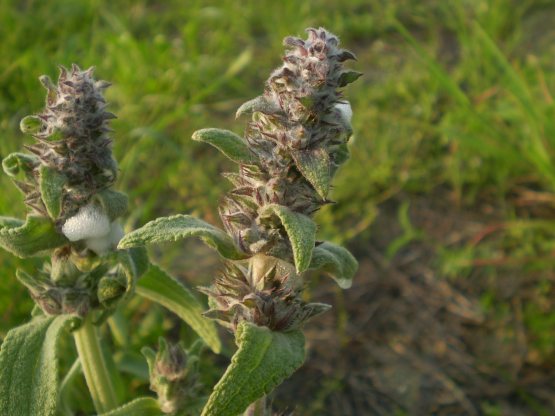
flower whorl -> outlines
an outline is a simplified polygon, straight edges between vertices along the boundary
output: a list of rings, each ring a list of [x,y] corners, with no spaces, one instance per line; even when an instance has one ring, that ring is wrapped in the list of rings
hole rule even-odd
[[[330,306],[325,304],[304,302],[301,297],[302,287],[292,274],[279,272],[276,265],[267,270],[264,276],[255,277],[252,268],[247,270],[240,266],[229,263],[225,272],[215,280],[214,284],[208,288],[199,288],[210,297],[213,308],[205,313],[206,316],[217,320],[225,326],[235,331],[239,323],[244,320],[260,326],[264,326],[276,331],[286,331],[299,328],[305,321],[328,310]]]
[[[56,220],[60,222],[73,215],[97,193],[113,185],[117,174],[117,164],[112,156],[109,123],[116,116],[105,110],[106,106],[102,93],[110,84],[105,81],[95,81],[93,77],[94,67],[82,72],[78,66],[73,65],[71,70],[61,67],[57,86],[46,75],[40,76],[40,81],[47,90],[46,107],[39,115],[25,117],[21,122],[21,128],[23,132],[32,134],[38,142],[26,148],[37,157],[31,162],[32,171],[27,173],[27,182],[18,182],[19,187],[25,192],[27,205],[37,213],[47,216],[48,210],[37,189],[41,166],[48,168],[63,179],[62,204]]]

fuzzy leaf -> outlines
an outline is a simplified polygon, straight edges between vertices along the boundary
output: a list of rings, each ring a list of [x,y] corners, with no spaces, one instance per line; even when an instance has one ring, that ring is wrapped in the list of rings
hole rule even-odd
[[[120,371],[131,375],[143,381],[149,381],[149,371],[147,363],[145,361],[144,357],[134,352],[126,351],[128,352],[122,352],[117,354],[116,358],[117,366]]]
[[[27,116],[23,118],[20,122],[20,128],[23,133],[32,134],[38,134],[44,125],[43,121],[37,116],[30,115],[32,116]]]
[[[119,261],[126,273],[130,278],[137,279],[141,277],[145,273],[149,267],[149,262],[148,255],[144,247],[135,247],[119,252]]]
[[[128,198],[125,194],[110,189],[105,189],[94,196],[101,204],[110,220],[113,221],[117,218],[121,217],[127,212],[128,208]]]
[[[350,152],[347,144],[346,143],[342,143],[337,149],[335,153],[334,154],[335,164],[340,165],[346,162],[350,157]]]
[[[236,246],[231,238],[224,232],[218,228],[201,220],[188,215],[175,215],[175,216],[159,218],[128,234],[120,241],[118,248],[122,249],[155,243],[173,242],[192,237],[199,237],[209,246],[217,250],[219,254],[228,259],[238,260],[244,257]]]
[[[130,402],[106,413],[102,413],[102,414],[98,416],[159,416],[163,415],[162,411],[161,411],[157,400],[151,397],[141,397]]]
[[[339,87],[343,87],[355,81],[361,76],[362,76],[362,73],[355,71],[349,70],[345,70],[347,71],[343,71],[339,77],[338,84]]]
[[[330,187],[330,161],[329,156],[326,150],[322,148],[316,148],[314,149],[297,151],[292,153],[293,158],[297,167],[302,174],[314,187],[320,196],[324,199],[326,198]]]
[[[222,377],[216,385],[203,411],[201,416],[236,416],[243,413],[249,405],[271,391],[292,374],[302,365],[305,357],[304,345],[305,341],[302,332],[297,330],[286,332],[274,332],[265,327],[260,327],[244,321],[239,324],[236,334],[236,342],[239,348],[232,358],[231,363]]]
[[[345,163],[350,157],[349,149],[347,143],[342,143],[333,150],[335,151],[331,154],[333,162],[331,165],[331,176],[333,177],[337,171],[341,164]]]
[[[0,216],[0,230],[5,227],[10,228],[16,228],[21,226],[25,223],[21,220],[16,218],[10,217]]]
[[[269,101],[262,95],[246,102],[240,106],[236,113],[236,118],[238,118],[242,115],[247,114],[251,114],[256,112],[260,112],[267,115],[275,114],[281,112],[281,109],[274,104],[273,102]]]
[[[211,145],[218,149],[228,158],[237,163],[248,164],[252,164],[255,160],[254,156],[243,139],[239,136],[231,131],[213,128],[208,128],[199,130],[193,133],[192,139],[196,141],[203,142]]]
[[[55,416],[56,410],[59,382],[57,353],[59,339],[64,329],[74,324],[78,320],[74,316],[66,315],[62,315],[55,317],[40,317],[26,324],[9,331],[2,345],[0,352],[0,415],[21,416],[34,415]]]
[[[337,59],[339,62],[343,62],[347,60],[357,60],[356,55],[352,52],[348,50],[341,50],[339,54],[337,55]]]
[[[350,288],[352,284],[352,280],[358,268],[358,262],[348,250],[342,247],[329,242],[325,242],[315,248],[312,255],[312,259],[309,269],[320,269],[326,272],[336,281],[341,288],[346,289]]]
[[[215,353],[219,353],[221,349],[221,345],[216,328],[214,323],[202,315],[204,308],[192,293],[182,284],[157,266],[151,264],[149,269],[137,283],[136,291],[139,295],[158,303],[173,312],[186,322],[206,343]]]
[[[48,93],[47,98],[47,104],[49,105],[54,104],[57,98],[57,88],[55,84],[54,84],[49,76],[45,75],[40,75],[39,80],[45,89],[47,89]]]
[[[63,234],[57,232],[51,220],[45,217],[34,215],[28,215],[25,223],[17,219],[5,217],[0,217],[0,246],[15,255],[22,258],[38,255],[43,251],[61,246],[69,242]]]
[[[147,362],[148,370],[148,374],[152,374],[155,368],[156,362],[156,352],[151,348],[146,346],[141,349],[141,353]],[[160,338],[158,343],[162,342],[166,342],[164,341],[160,341]]]
[[[126,250],[119,250],[117,253],[118,262],[122,269],[123,273],[117,276],[105,276],[101,278],[98,284],[97,296],[100,302],[105,306],[113,306],[123,297],[128,297],[134,293],[138,279],[145,273],[149,266],[149,262],[148,255],[144,247],[136,247]]]
[[[52,219],[57,219],[61,212],[62,206],[63,189],[67,181],[66,176],[42,164],[39,169],[40,181],[40,190],[42,199],[48,212]]]
[[[270,212],[276,215],[280,220],[284,228],[288,235],[292,247],[294,260],[297,272],[300,273],[306,270],[310,263],[315,242],[316,229],[316,225],[311,218],[302,214],[292,211],[287,207],[275,204],[264,206],[262,213]]]
[[[37,157],[28,154],[22,153],[12,153],[5,157],[2,161],[2,166],[4,171],[7,175],[11,177],[16,178],[21,171],[27,174],[30,173],[39,162]]]

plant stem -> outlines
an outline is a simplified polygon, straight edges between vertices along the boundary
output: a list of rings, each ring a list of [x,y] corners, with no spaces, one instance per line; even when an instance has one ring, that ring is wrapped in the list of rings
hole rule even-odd
[[[89,317],[84,320],[82,327],[78,330],[74,332],[74,338],[83,371],[95,408],[98,413],[102,413],[107,412],[117,407],[117,400],[112,381],[109,374],[99,341],[99,336]]]
[[[124,317],[121,311],[121,308],[117,308],[115,312],[108,318],[107,322],[110,328],[114,340],[118,346],[124,348],[128,347],[129,339],[129,329]]]
[[[250,258],[249,263],[252,273],[253,282],[255,286],[263,286],[263,282],[261,281],[269,270],[276,265],[277,259],[262,254],[258,254]],[[266,396],[263,396],[253,403],[251,403],[244,413],[244,416],[265,416],[266,400]]]
[[[263,397],[259,399],[250,405],[247,409],[244,414],[244,416],[265,416],[266,404],[266,396],[263,396]]]

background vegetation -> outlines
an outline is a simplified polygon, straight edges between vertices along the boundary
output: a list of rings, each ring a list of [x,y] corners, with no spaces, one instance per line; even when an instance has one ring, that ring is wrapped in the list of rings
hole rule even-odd
[[[465,414],[553,414],[555,364],[554,252],[555,248],[555,37],[555,2],[548,0],[421,0],[199,1],[80,1],[70,0],[40,1],[0,0],[0,157],[21,148],[28,141],[19,130],[20,118],[41,109],[44,92],[37,79],[41,73],[56,77],[56,64],[96,66],[97,76],[115,84],[106,93],[112,110],[119,118],[113,122],[114,152],[122,168],[118,188],[130,194],[132,211],[125,226],[130,230],[156,217],[173,213],[193,213],[217,225],[217,201],[228,186],[219,174],[231,166],[213,149],[189,140],[193,130],[214,125],[241,133],[245,122],[233,120],[238,105],[259,94],[270,71],[279,65],[284,35],[303,35],[303,28],[322,25],[340,36],[344,46],[358,54],[353,67],[365,76],[345,92],[355,111],[351,161],[339,172],[332,197],[338,203],[319,212],[322,238],[347,242],[361,261],[360,289],[367,289],[424,249],[419,265],[425,264],[433,282],[442,282],[473,305],[480,318],[471,325],[490,329],[496,338],[477,349],[479,341],[453,329],[453,322],[442,320],[441,310],[429,318],[445,325],[445,332],[468,345],[463,352],[478,362],[472,370],[488,376],[488,389],[503,385],[502,392],[478,393],[466,389],[468,382],[444,371],[445,381]],[[359,395],[380,389],[388,399],[356,405],[357,398],[329,372],[322,371],[332,382],[317,386],[308,399],[281,392],[288,407],[301,406],[302,414],[381,414],[443,411],[439,403],[423,404],[423,397],[398,395],[371,375],[362,380]],[[325,292],[315,286],[314,295],[329,295],[337,306],[329,327],[314,325],[314,339],[343,338],[336,350],[363,354],[352,345],[381,343],[384,339],[355,339],[361,330],[371,335],[369,319],[353,330],[354,315],[373,317],[374,298],[345,299],[331,289]],[[0,252],[0,340],[9,328],[26,320],[33,304],[15,278],[16,266],[30,271],[37,266]],[[160,263],[193,284],[204,282],[218,270],[218,262],[194,242],[154,252]],[[21,198],[6,176],[0,178],[0,212],[4,215],[23,216]],[[416,354],[423,348],[426,363],[441,363],[431,344],[417,338],[403,345]],[[505,361],[495,362],[483,351],[514,344]],[[344,398],[342,413],[333,413],[326,398],[331,391]],[[402,288],[420,276],[412,264],[407,282],[401,284],[391,302],[406,295]],[[171,319],[156,311],[153,328],[171,328]],[[407,334],[401,325],[386,345]],[[340,305],[358,300],[357,310]],[[542,380],[542,391],[528,379]],[[516,367],[506,370],[506,363],[518,360]],[[361,366],[370,374],[370,361]],[[380,318],[388,329],[387,316]]]

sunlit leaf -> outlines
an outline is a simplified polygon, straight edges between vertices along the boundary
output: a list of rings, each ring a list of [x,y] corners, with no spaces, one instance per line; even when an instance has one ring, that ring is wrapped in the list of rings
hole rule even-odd
[[[57,232],[53,223],[49,218],[36,215],[28,215],[26,222],[17,219],[6,217],[0,217],[0,246],[15,255],[23,258],[41,254],[41,252],[61,246],[69,242],[63,234]]]
[[[287,207],[275,204],[264,206],[263,213],[273,213],[279,218],[290,240],[293,252],[293,256],[297,272],[300,273],[306,270],[310,263],[315,242],[316,229],[316,225],[312,219],[307,216],[292,211]]]
[[[236,416],[242,413],[252,403],[263,396],[269,393],[283,381],[294,373],[304,363],[305,353],[304,346],[305,340],[303,334],[298,330],[287,332],[274,332],[265,327],[259,327],[244,321],[239,324],[236,333],[236,341],[238,349],[232,358],[231,363],[222,377],[215,387],[203,411],[201,416]]]
[[[322,148],[313,148],[315,149],[302,150],[296,151],[292,153],[296,166],[302,174],[314,187],[320,196],[324,199],[326,198],[330,188],[330,181],[331,177],[330,166],[330,159],[327,151]]]
[[[156,243],[173,242],[192,237],[199,237],[209,246],[217,250],[219,254],[226,258],[235,260],[243,258],[243,256],[231,238],[226,233],[214,226],[194,217],[187,215],[175,215],[175,216],[159,218],[128,234],[121,240],[118,247],[121,249]]]
[[[230,131],[214,128],[207,128],[195,132],[192,137],[195,141],[207,143],[215,147],[223,153],[228,158],[238,163],[249,164],[255,160],[253,154],[249,149],[245,141],[241,137]]]
[[[66,176],[42,164],[39,169],[39,181],[41,196],[48,213],[52,219],[57,219],[61,212],[62,208],[62,199],[64,186],[67,182]]]
[[[338,284],[341,288],[346,289],[351,287],[353,278],[358,268],[358,262],[348,250],[342,247],[329,242],[324,242],[316,247],[312,254],[312,259],[309,268],[323,271],[329,274]]]

